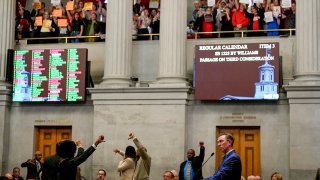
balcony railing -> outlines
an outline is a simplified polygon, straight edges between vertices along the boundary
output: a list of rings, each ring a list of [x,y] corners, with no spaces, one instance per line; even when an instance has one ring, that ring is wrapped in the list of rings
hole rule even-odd
[[[205,32],[201,32],[189,33],[187,34],[192,35],[193,39],[199,39],[201,35],[206,34],[213,34],[217,35],[214,37],[220,37],[221,34],[230,34],[239,33],[242,35],[239,37],[243,38],[247,36],[244,36],[249,33],[256,33],[261,32],[259,33],[276,32],[282,32],[283,34],[279,36],[293,36],[296,30],[297,29],[272,29],[270,30],[250,30],[230,31],[225,31]],[[69,36],[55,37],[27,38],[22,38],[21,40],[31,41],[46,40],[60,40],[60,42],[68,43],[72,43],[70,41],[73,39],[82,39],[99,38],[103,40],[105,36],[100,36],[96,35],[98,36]],[[134,40],[154,40],[154,37],[160,37],[160,34],[136,34],[132,35],[133,39]],[[147,38],[142,38],[144,37],[149,37]]]

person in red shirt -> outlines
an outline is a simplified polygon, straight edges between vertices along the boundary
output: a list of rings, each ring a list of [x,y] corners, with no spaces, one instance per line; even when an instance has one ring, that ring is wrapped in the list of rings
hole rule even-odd
[[[201,11],[199,11],[199,15],[197,19],[196,24],[198,24],[199,28],[199,31],[197,32],[213,32],[215,30],[216,16],[217,12],[216,9],[213,13],[210,7],[208,7],[204,13]],[[208,33],[206,34],[202,34],[201,37],[208,38],[210,38],[214,37],[212,33]]]
[[[235,0],[235,4],[236,4],[237,11],[233,13],[232,19],[232,23],[234,27],[234,30],[238,31],[241,30],[245,30],[249,29],[246,27],[248,26],[250,21],[248,17],[246,15],[246,5],[241,3],[240,5],[239,0]],[[235,37],[240,37],[241,35],[241,33],[235,33]]]
[[[251,7],[251,13],[249,13],[248,11],[247,16],[250,20],[249,28],[247,29],[252,30],[263,30],[264,18],[264,10],[261,6],[261,8],[259,8],[255,5]],[[261,32],[252,32],[247,35],[251,36],[261,36],[265,33]]]

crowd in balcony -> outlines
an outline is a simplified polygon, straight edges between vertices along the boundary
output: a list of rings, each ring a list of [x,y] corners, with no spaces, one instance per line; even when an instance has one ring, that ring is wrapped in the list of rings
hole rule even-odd
[[[281,0],[239,0],[218,0],[213,4],[208,4],[207,0],[194,0],[194,9],[192,15],[192,19],[189,23],[187,30],[188,38],[190,39],[195,38],[195,32],[201,32],[199,37],[208,38],[218,37],[218,35],[209,32],[223,31],[220,35],[220,37],[237,37],[241,36],[241,31],[246,30],[270,30],[275,29],[275,31],[265,31],[267,32],[257,31],[248,33],[244,33],[244,36],[279,36],[280,34],[287,35],[288,31],[283,33],[276,30],[281,29],[295,29],[296,4],[294,0],[290,4],[288,7],[283,7]]]
[[[107,11],[105,1],[97,0],[89,0],[81,1],[83,0],[68,1],[72,3],[64,5],[62,4],[52,5],[47,8],[45,2],[39,2],[39,8],[34,2],[32,11],[27,10],[22,3],[18,0],[17,3],[16,30],[16,39],[35,37],[55,37],[72,36],[76,38],[71,39],[71,42],[81,42],[80,36],[95,36],[105,34],[106,12]],[[40,40],[34,43],[54,42],[58,42],[58,40]],[[97,41],[99,38],[87,38],[83,41]]]
[[[271,36],[288,35],[289,32],[276,31],[279,29],[295,29],[295,23],[296,5],[295,0],[290,3],[290,7],[283,7],[281,0],[239,0],[215,0],[213,4],[208,4],[208,0],[196,0],[193,2],[194,8],[191,20],[188,25],[187,30],[187,36],[189,39],[198,38],[231,37],[248,36]],[[46,37],[73,37],[68,41],[74,43],[82,41],[88,41],[92,42],[99,41],[104,41],[106,30],[106,25],[107,5],[104,0],[76,0],[63,4],[50,5],[47,8],[45,2],[38,2],[39,6],[33,5],[33,9],[30,11],[25,8],[25,0],[17,0],[16,33],[16,39],[35,37],[45,38]],[[147,40],[151,39],[155,40],[159,40],[160,24],[160,0],[155,4],[151,4],[150,0],[135,0],[133,5],[132,16],[132,32],[134,40]],[[49,40],[43,39],[41,40],[33,41],[33,43],[46,43],[51,42],[55,43],[60,41],[65,42],[65,39],[53,39]],[[271,30],[277,29],[273,31],[260,31],[245,33],[240,32],[244,30]],[[81,38],[81,36],[97,36],[93,38]],[[71,7],[68,3],[72,2]],[[220,32],[218,33],[209,33],[211,32]]]

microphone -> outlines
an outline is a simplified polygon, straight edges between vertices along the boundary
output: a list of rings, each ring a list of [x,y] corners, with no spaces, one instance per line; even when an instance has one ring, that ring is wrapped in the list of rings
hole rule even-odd
[[[213,151],[208,159],[207,157],[207,160],[202,164],[201,168],[198,169],[193,178],[194,179],[198,173],[199,173],[202,168],[203,166],[204,168],[204,166],[208,161],[215,153]]]

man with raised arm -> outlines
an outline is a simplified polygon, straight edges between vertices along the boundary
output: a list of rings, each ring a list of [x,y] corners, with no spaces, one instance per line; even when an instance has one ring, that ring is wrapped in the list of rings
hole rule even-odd
[[[137,148],[136,152],[137,154],[137,160],[136,167],[134,173],[134,180],[149,180],[150,171],[151,163],[151,158],[147,152],[147,150],[140,142],[137,138],[134,133],[130,133],[128,137],[128,139],[132,139]]]

